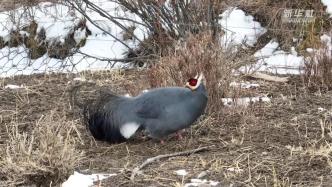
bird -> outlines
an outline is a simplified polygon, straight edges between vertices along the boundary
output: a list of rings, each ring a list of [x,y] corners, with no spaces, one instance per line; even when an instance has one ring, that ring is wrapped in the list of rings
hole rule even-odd
[[[90,112],[87,118],[88,128],[93,136],[96,140],[105,141],[111,143],[119,143],[124,142],[132,137],[137,132],[143,130],[153,139],[160,140],[161,144],[168,135],[179,132],[191,126],[204,112],[207,105],[208,97],[207,91],[204,84],[205,80],[204,76],[201,72],[201,74],[189,79],[186,83],[184,87],[165,87],[155,88],[140,94],[134,97],[122,96],[111,92],[106,95],[99,104],[94,111]]]

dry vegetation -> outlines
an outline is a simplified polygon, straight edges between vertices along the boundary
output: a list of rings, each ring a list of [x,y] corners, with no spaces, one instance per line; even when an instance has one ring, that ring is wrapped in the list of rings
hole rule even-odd
[[[232,71],[246,64],[253,63],[254,59],[248,55],[245,51],[232,52],[233,48],[226,50],[220,47],[218,40],[214,40],[212,33],[208,32],[206,33],[202,33],[195,36],[192,35],[187,38],[185,42],[179,44],[175,48],[175,50],[170,50],[168,55],[161,57],[160,62],[152,66],[147,73],[149,83],[152,88],[156,87],[175,86],[184,85],[185,80],[196,75],[203,73],[206,79],[207,79],[206,86],[208,90],[210,104],[208,108],[208,112],[219,111],[222,106],[221,98],[228,94],[230,82],[234,80],[234,76],[232,76]]]
[[[0,163],[1,169],[0,171],[1,175],[6,177],[6,184],[12,185],[27,184],[47,185],[52,184],[56,184],[65,179],[68,175],[72,173],[73,168],[77,167],[82,159],[85,152],[77,149],[77,145],[82,141],[80,138],[80,134],[77,128],[78,122],[76,121],[70,121],[53,111],[42,116],[34,125],[30,131],[23,131],[19,128],[22,124],[14,120],[10,123],[6,125],[6,133],[8,137],[1,152],[1,156]]]
[[[293,77],[291,82],[278,84],[255,80],[250,80],[261,84],[259,88],[247,90],[235,90],[239,96],[255,95],[259,93],[269,94],[272,98],[271,103],[259,103],[251,105],[247,108],[239,106],[233,108],[221,107],[204,115],[195,126],[185,133],[185,139],[179,142],[171,137],[164,146],[150,140],[141,138],[139,134],[127,143],[110,145],[102,142],[95,142],[85,128],[78,115],[70,107],[67,91],[70,85],[67,81],[72,81],[73,77],[61,74],[55,75],[38,75],[30,76],[28,83],[25,76],[12,79],[5,79],[2,84],[20,84],[24,82],[27,90],[13,91],[5,89],[0,92],[2,125],[1,130],[1,153],[1,179],[10,183],[34,184],[57,183],[64,179],[75,170],[89,172],[104,172],[117,173],[118,175],[103,182],[104,186],[144,186],[148,185],[165,186],[180,186],[194,178],[202,172],[207,171],[205,178],[222,182],[223,185],[233,184],[237,186],[253,185],[258,186],[289,186],[293,185],[310,186],[330,183],[331,159],[332,124],[331,119],[332,102],[331,91],[321,93],[317,92],[312,93],[304,87],[299,77]],[[82,90],[82,97],[92,95],[100,87],[108,86],[122,94],[127,92],[123,84],[134,84],[141,85],[142,89],[149,88],[147,71],[120,71],[114,72],[85,73],[80,75],[89,80],[93,80],[96,86],[88,86]],[[145,159],[154,156],[188,150],[211,145],[215,146],[208,151],[187,156],[171,158],[154,163],[143,169],[143,174],[136,175],[134,184],[130,180],[131,170],[142,163]],[[183,178],[173,174],[177,169],[185,169],[190,173]],[[216,103],[210,103],[211,107]],[[232,95],[232,90],[228,94]]]
[[[313,54],[309,55],[306,59],[305,66],[305,71],[303,75],[303,78],[304,82],[309,89],[320,90],[331,90],[332,88],[332,69],[331,56],[331,52],[329,52],[330,49],[325,45],[327,44],[322,44],[320,48],[318,49],[316,53],[318,54]]]
[[[186,34],[183,42],[174,42],[173,38],[170,45],[163,49],[163,54],[146,70],[128,70],[97,72],[84,72],[78,75],[62,74],[19,76],[0,80],[0,186],[36,184],[41,186],[58,185],[76,170],[83,172],[102,172],[117,173],[118,175],[102,182],[102,186],[182,186],[203,172],[207,172],[204,178],[219,181],[221,186],[326,186],[332,183],[331,173],[332,169],[332,67],[330,57],[326,55],[312,56],[307,61],[304,74],[300,76],[293,76],[288,83],[274,83],[231,76],[232,69],[251,62],[252,49],[240,50],[235,53],[220,49],[213,30],[198,33]],[[125,143],[111,145],[101,142],[95,142],[86,129],[78,113],[79,109],[70,105],[70,92],[74,76],[80,76],[94,83],[81,82],[83,86],[79,96],[83,99],[96,98],[101,87],[106,87],[120,94],[138,95],[142,90],[162,86],[183,86],[186,79],[203,71],[206,77],[209,96],[209,108],[194,127],[187,130],[184,141],[177,141],[170,137],[165,146],[143,138],[139,135]],[[293,36],[302,38],[298,46],[304,46],[315,42],[322,32],[330,29],[330,25],[319,22],[315,25],[298,28],[289,25],[285,28],[277,20],[280,10],[269,8],[274,7],[313,8],[319,12],[325,11],[320,3],[302,3],[298,1],[286,1],[280,4],[273,1],[253,1],[238,4],[269,28],[269,31],[254,48],[261,46],[274,36],[283,42],[282,48],[287,48]],[[187,156],[171,158],[154,163],[143,169],[143,173],[136,176],[134,183],[130,180],[131,171],[146,159],[154,156],[187,150],[214,145],[211,150]],[[221,102],[222,97],[231,97],[254,96],[260,94],[266,94],[273,100],[269,103],[256,103],[248,106],[224,107]],[[230,88],[229,83],[235,80],[243,80],[259,83],[261,87],[252,89]],[[10,90],[3,87],[8,84],[24,84],[25,88],[18,90]],[[175,175],[174,170],[185,169],[190,173],[183,177]],[[162,43],[166,40],[158,34],[153,40],[163,39],[158,44]],[[318,18],[329,23],[325,14]],[[201,17],[194,17],[191,21],[200,21]],[[279,32],[284,29],[296,31],[288,32]],[[321,48],[323,44],[319,43],[314,48]],[[304,32],[309,34],[299,35],[299,30]]]

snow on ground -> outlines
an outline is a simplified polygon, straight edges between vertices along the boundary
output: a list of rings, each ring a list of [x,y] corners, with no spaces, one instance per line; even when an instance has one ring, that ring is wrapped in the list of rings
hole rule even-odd
[[[86,81],[85,77],[76,77],[72,80],[74,81],[81,82],[86,82]]]
[[[184,176],[188,174],[188,172],[184,169],[179,169],[181,170],[176,170],[175,173],[176,174],[180,176]]]
[[[189,187],[204,186],[218,186],[216,185],[220,184],[220,182],[212,181],[213,180],[199,179],[191,179],[190,183],[187,183],[183,186],[185,187]]]
[[[330,0],[321,0],[322,3],[326,6],[327,6],[327,10],[326,10],[330,15],[331,18],[332,16],[332,1]]]
[[[22,85],[18,86],[20,85],[7,84],[7,85],[3,87],[6,89],[17,90],[18,89],[22,89],[26,88]]]
[[[332,58],[332,41],[331,36],[329,36],[325,34],[320,37],[320,38],[322,42],[325,46],[326,47],[322,49],[318,49],[318,52],[315,53],[318,55],[323,55],[324,52],[326,56],[330,58]]]
[[[318,63],[320,58],[325,57],[332,58],[332,42],[331,37],[325,34],[320,37],[320,38],[324,46],[324,47],[316,49],[317,48],[307,48],[306,51],[311,54],[310,57],[315,63]]]
[[[302,68],[304,64],[304,57],[298,56],[293,46],[290,53],[282,50],[278,50],[279,44],[279,43],[273,40],[272,40],[261,49],[257,51],[254,55],[257,59],[257,63],[253,65],[250,65],[240,68],[240,71],[244,72],[249,73],[256,71],[262,71],[269,72],[275,74],[300,74]]]
[[[237,87],[246,89],[255,88],[259,87],[260,85],[256,83],[244,82],[236,83],[238,82],[231,82],[230,85],[232,87]]]
[[[233,98],[222,98],[222,103],[223,101],[224,106],[232,107],[233,106],[243,106],[245,107],[252,103],[261,102],[269,102],[272,100],[269,97],[265,96],[257,96],[255,97],[251,97]]]
[[[79,22],[79,18],[70,13],[70,9],[66,6],[48,2],[44,3],[40,3],[39,6],[36,6],[29,8],[30,13],[26,13],[26,10],[23,8],[19,8],[14,10],[2,12],[0,14],[0,36],[1,36],[7,39],[12,28],[14,30],[23,28],[24,26],[28,26],[31,22],[34,19],[38,25],[37,32],[43,27],[46,31],[46,39],[49,41],[53,39],[59,39],[59,41],[63,41],[65,36],[70,32],[74,24]]]
[[[51,58],[46,54],[41,58],[34,60],[29,59],[29,51],[24,46],[20,46],[12,48],[6,47],[0,50],[0,77],[6,77],[16,75],[59,71],[62,72],[79,72],[85,70],[101,70],[114,68],[113,63],[111,63],[106,59],[118,59],[124,57],[124,53],[130,48],[134,48],[138,45],[139,41],[146,37],[146,31],[143,26],[134,23],[130,21],[120,21],[126,27],[133,26],[137,27],[134,31],[137,37],[131,40],[124,41],[115,39],[115,37],[121,39],[123,35],[123,30],[117,25],[87,8],[85,13],[92,19],[94,24],[87,20],[87,26],[92,33],[86,38],[86,42],[84,46],[80,48],[79,52],[63,60]],[[37,32],[44,28],[46,32],[46,40],[50,42],[55,41],[63,42],[68,33],[72,32],[74,28],[83,17],[80,13],[60,4],[46,2],[30,8],[29,11],[33,16],[23,12],[23,8],[0,13],[0,35],[6,41],[10,40],[9,34],[11,30],[20,29],[28,25],[33,19],[38,25]],[[108,12],[112,16],[131,19],[140,22],[139,18],[133,14],[121,9],[117,3],[110,1],[105,1],[93,0],[93,2],[99,5]],[[74,34],[75,41],[79,43],[79,41],[85,38],[85,31],[77,30]],[[93,25],[96,24],[114,36],[112,37]],[[128,67],[121,63],[116,63],[115,68]],[[87,57],[86,54],[88,55],[96,58]]]
[[[95,182],[114,176],[116,176],[116,174],[99,174],[85,175],[78,172],[74,172],[74,174],[69,177],[68,180],[63,183],[62,183],[61,187],[89,187],[93,186],[94,182]]]
[[[227,9],[227,10],[219,16],[223,17],[219,20],[219,23],[222,27],[225,33],[221,38],[221,42],[222,46],[229,47],[233,46],[234,45],[247,44],[245,45],[253,46],[257,41],[258,37],[259,37],[266,32],[266,29],[262,27],[260,23],[255,21],[253,17],[249,15],[250,16],[246,16],[244,11],[240,10],[241,9],[230,7],[232,8]]]
[[[236,173],[240,173],[243,172],[243,169],[231,167],[226,169],[228,170],[227,171]]]
[[[128,67],[129,66],[122,63],[111,64],[109,59],[120,59],[124,57],[123,53],[127,51],[128,47],[133,48],[138,45],[140,41],[146,37],[147,32],[142,25],[123,20],[120,21],[125,27],[135,26],[134,34],[139,38],[125,41],[115,39],[114,37],[122,39],[123,34],[123,30],[112,22],[103,17],[87,8],[86,13],[93,21],[93,23],[87,21],[87,27],[92,34],[85,38],[85,30],[76,30],[73,37],[78,44],[82,39],[86,39],[85,45],[79,49],[79,52],[63,60],[51,58],[46,54],[38,59],[34,60],[29,59],[29,51],[24,46],[20,46],[12,48],[6,47],[0,50],[0,77],[4,77],[22,74],[26,74],[50,72],[78,72],[86,70],[99,70]],[[80,21],[83,16],[78,12],[63,5],[51,3],[40,3],[39,6],[32,7],[31,10],[34,19],[38,25],[38,30],[45,27],[46,33],[46,40],[51,41],[64,41],[65,36],[72,31],[74,26]],[[256,22],[252,16],[246,15],[242,10],[232,7],[222,13],[219,22],[225,32],[221,39],[222,45],[229,47],[244,44],[252,47],[257,41],[258,37],[265,33],[266,29],[262,27],[260,23]],[[280,74],[300,74],[299,70],[303,63],[303,57],[297,55],[294,48],[290,54],[282,50],[276,50],[280,46],[277,42],[273,40],[262,49],[256,52],[257,62],[254,66],[248,66],[240,70],[245,71],[252,70],[263,71]],[[23,8],[17,10],[0,13],[0,35],[8,41],[10,29],[21,28],[27,25],[32,20],[31,16],[22,16]],[[128,18],[140,22],[139,18],[133,14],[123,10],[117,3],[110,1],[105,1],[93,0],[92,2],[102,7],[111,15],[117,17]],[[105,30],[113,36],[107,34],[95,26],[94,23]],[[10,19],[13,14],[15,19]]]

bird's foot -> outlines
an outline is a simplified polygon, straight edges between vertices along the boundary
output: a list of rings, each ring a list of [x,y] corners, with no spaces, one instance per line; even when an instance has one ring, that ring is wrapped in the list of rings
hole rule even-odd
[[[164,145],[165,144],[164,140],[160,140],[160,144]]]
[[[183,140],[184,139],[182,135],[182,133],[183,132],[179,131],[177,133],[176,131],[176,136],[178,140]]]

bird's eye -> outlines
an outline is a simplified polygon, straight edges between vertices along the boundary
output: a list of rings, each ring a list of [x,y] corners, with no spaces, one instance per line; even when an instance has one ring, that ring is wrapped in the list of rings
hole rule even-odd
[[[192,78],[191,77],[188,81],[189,85],[192,86],[196,86],[198,81],[199,80]]]

